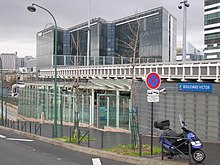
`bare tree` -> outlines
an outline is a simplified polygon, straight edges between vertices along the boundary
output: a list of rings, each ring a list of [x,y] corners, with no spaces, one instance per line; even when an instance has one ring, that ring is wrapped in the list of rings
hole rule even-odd
[[[74,101],[75,106],[75,110],[74,127],[75,127],[74,132],[74,136],[77,137],[79,143],[80,136],[79,119],[79,109],[80,97],[86,90],[88,93],[88,88],[80,89],[79,87],[80,83],[79,70],[79,56],[83,54],[84,50],[80,48],[80,36],[79,31],[77,31],[75,36],[71,33],[70,37],[71,35],[70,53],[70,57],[69,59],[71,63],[75,65],[76,70],[76,74],[75,83],[72,87],[72,91],[75,95],[75,103]],[[72,60],[71,55],[73,55],[73,51],[75,48],[75,57],[76,57],[74,61]]]
[[[135,114],[132,114],[132,126],[131,130],[132,134],[132,141],[133,147],[136,146],[138,139],[139,131],[138,124],[138,120],[136,101],[136,96],[137,90],[135,84],[136,75],[135,74],[136,58],[138,57],[140,58],[141,57],[140,52],[139,45],[140,47],[140,41],[145,35],[146,34],[141,32],[143,32],[143,27],[139,18],[139,14],[137,12],[135,21],[127,23],[125,26],[129,27],[128,28],[125,32],[123,31],[120,37],[117,41],[117,43],[120,48],[121,49],[117,55],[122,56],[131,57],[130,60],[132,76],[131,90],[131,94],[132,108],[131,112]]]

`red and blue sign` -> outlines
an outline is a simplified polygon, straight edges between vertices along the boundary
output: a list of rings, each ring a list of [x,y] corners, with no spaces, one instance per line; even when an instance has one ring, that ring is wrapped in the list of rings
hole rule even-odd
[[[160,84],[161,84],[161,80],[159,74],[156,73],[156,72],[152,72],[148,74],[146,78],[146,84],[149,89],[155,89],[159,88]]]

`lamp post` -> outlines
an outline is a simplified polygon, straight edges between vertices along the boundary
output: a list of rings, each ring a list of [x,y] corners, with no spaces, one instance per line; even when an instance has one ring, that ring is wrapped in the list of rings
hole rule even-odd
[[[54,137],[57,137],[57,117],[58,119],[57,114],[57,43],[58,39],[57,32],[57,24],[55,19],[51,12],[45,8],[41,6],[34,3],[32,5],[27,7],[27,9],[31,12],[35,12],[36,10],[35,6],[40,8],[41,9],[45,11],[51,15],[53,19],[55,26],[55,30],[54,28],[55,33],[54,46],[54,55],[53,59],[54,63]]]
[[[3,127],[4,123],[4,119],[2,118],[4,118],[3,111],[3,70],[2,72],[3,68],[2,63],[2,59],[0,56],[1,73],[1,123]]]
[[[88,0],[88,23],[87,38],[87,64],[85,65],[89,66],[90,64],[89,65],[90,61],[89,57],[90,59],[90,41],[91,43],[90,38],[90,34],[91,36],[90,32],[91,34],[90,29],[90,24],[91,10],[91,0]]]
[[[183,7],[183,41],[182,45],[183,43],[182,54],[182,61],[185,62],[186,58],[186,36],[187,20],[187,7],[188,7],[190,6],[187,1],[187,0],[180,2],[178,6],[179,9],[182,9]]]

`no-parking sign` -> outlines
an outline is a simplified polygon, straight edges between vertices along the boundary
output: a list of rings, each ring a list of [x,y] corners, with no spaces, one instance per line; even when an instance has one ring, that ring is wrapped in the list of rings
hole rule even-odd
[[[149,89],[155,89],[159,88],[160,84],[161,84],[161,80],[159,74],[156,73],[156,72],[153,72],[149,73],[146,77],[146,84]]]

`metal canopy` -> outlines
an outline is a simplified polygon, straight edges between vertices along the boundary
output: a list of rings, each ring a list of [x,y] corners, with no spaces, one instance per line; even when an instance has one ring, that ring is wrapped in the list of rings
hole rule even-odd
[[[79,88],[81,89],[85,89],[85,88],[89,89],[93,89],[110,90],[115,90],[126,91],[130,91],[131,89],[132,80],[130,79],[91,79],[87,82],[79,82]],[[58,82],[58,87],[74,87],[78,84],[77,83],[73,81],[71,82]],[[32,86],[52,86],[51,82],[47,83],[26,83],[27,86],[31,85]]]
[[[129,79],[94,79],[89,81],[91,82],[91,83],[97,86],[109,89],[115,90],[119,89],[118,90],[130,91],[131,87],[131,85],[132,81]]]

